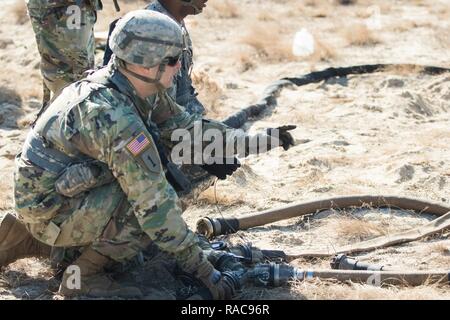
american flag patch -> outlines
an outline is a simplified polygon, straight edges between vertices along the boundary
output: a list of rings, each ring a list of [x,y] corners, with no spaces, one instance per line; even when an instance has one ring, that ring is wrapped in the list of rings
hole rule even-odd
[[[139,155],[150,143],[150,142],[146,135],[142,132],[141,133],[128,143],[126,147],[131,153],[135,156]]]

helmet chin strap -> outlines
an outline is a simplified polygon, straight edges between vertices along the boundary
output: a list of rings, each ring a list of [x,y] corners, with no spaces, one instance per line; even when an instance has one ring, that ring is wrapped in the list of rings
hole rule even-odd
[[[181,1],[181,2],[183,6],[187,6],[191,7],[195,10],[195,14],[198,14],[202,12],[202,11],[198,6],[193,3],[193,0],[188,1],[190,2]]]
[[[158,90],[160,91],[164,89],[163,85],[160,81],[163,73],[164,73],[166,66],[165,64],[160,64],[155,79],[141,75],[135,72],[130,70],[127,68],[125,63],[121,62],[120,65],[128,73],[132,76],[144,82],[152,84],[155,84]]]

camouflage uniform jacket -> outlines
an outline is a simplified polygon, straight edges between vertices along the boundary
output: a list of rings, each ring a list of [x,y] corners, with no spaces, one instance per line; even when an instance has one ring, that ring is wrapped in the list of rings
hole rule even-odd
[[[184,112],[181,107],[175,111],[174,106],[169,106],[170,111],[163,114],[154,114],[159,110],[165,109],[162,104],[166,99],[154,98],[153,103],[160,106],[150,105],[147,100],[139,99],[131,83],[111,64],[86,78],[69,86],[62,93],[48,108],[37,121],[34,129],[28,135],[35,133],[44,137],[46,145],[72,158],[74,162],[96,159],[107,165],[125,193],[144,232],[163,250],[173,253],[180,252],[193,246],[198,240],[182,218],[181,204],[173,188],[166,180],[154,142],[143,119],[157,118],[163,128],[166,117],[177,113],[184,114],[185,123],[190,123],[195,117]],[[25,149],[16,159],[15,186],[15,202],[16,210],[24,221],[29,224],[46,222],[54,219],[65,198],[56,192],[54,184],[59,175],[37,166],[24,156]],[[113,88],[89,80],[95,78],[113,82]]]
[[[157,126],[163,142],[171,149],[176,143],[171,141],[171,133],[178,129],[187,129],[191,137],[191,141],[201,141],[204,148],[208,141],[204,142],[198,135],[209,129],[214,129],[225,137],[224,142],[231,146],[234,154],[240,151],[235,145],[236,138],[246,138],[246,146],[252,146],[250,140],[267,138],[267,134],[247,135],[242,131],[230,128],[219,122],[204,119],[198,114],[189,114],[164,91],[145,99],[139,98],[134,88],[125,76],[118,71],[114,61],[107,66],[97,71],[90,76],[69,86],[58,96],[37,121],[35,127],[29,132],[27,140],[32,136],[40,136],[46,147],[59,152],[70,158],[69,164],[95,160],[100,161],[111,171],[127,198],[142,229],[162,250],[173,253],[184,252],[191,252],[198,240],[194,233],[189,229],[181,216],[181,204],[173,187],[167,182],[155,144],[150,131]],[[55,190],[55,183],[60,173],[45,170],[34,163],[27,156],[27,141],[22,152],[16,159],[16,165],[14,191],[16,210],[27,224],[40,224],[57,220],[58,214],[66,199]],[[202,131],[196,133],[198,123],[202,124]],[[52,158],[44,154],[49,162],[56,162]],[[246,155],[251,150],[242,150]],[[279,145],[278,139],[275,145]]]
[[[176,80],[175,84],[169,92],[172,97],[174,97],[177,103],[185,108],[187,112],[203,114],[205,109],[201,102],[197,98],[197,94],[195,89],[192,84],[191,73],[193,65],[193,45],[189,34],[184,22],[179,23],[175,19],[159,1],[155,1],[149,5],[146,9],[156,11],[164,14],[170,17],[180,25],[183,33],[184,45],[186,49],[182,58],[182,66]]]

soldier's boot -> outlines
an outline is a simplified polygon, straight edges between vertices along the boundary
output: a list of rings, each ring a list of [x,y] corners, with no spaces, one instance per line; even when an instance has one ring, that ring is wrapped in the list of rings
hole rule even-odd
[[[121,297],[126,298],[141,297],[142,293],[140,289],[136,287],[122,285],[110,278],[104,271],[104,267],[111,263],[112,260],[102,255],[89,247],[86,248],[78,259],[74,261],[72,265],[68,267],[64,273],[61,284],[59,289],[59,293],[65,296],[70,297],[77,295],[83,295],[93,297]],[[79,269],[72,267],[76,265]],[[77,276],[78,269],[79,271]],[[78,274],[79,278],[77,279]]]
[[[0,267],[6,266],[15,261],[23,258],[32,257],[50,258],[51,247],[35,239],[27,229],[24,224],[11,214],[7,214],[0,223]]]

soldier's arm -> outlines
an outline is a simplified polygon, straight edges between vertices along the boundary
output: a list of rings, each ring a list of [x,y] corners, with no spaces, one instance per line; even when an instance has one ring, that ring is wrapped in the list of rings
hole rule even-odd
[[[161,133],[161,137],[163,141],[170,149],[179,143],[178,139],[185,130],[190,136],[190,140],[194,149],[198,150],[193,144],[201,144],[202,150],[212,142],[208,140],[202,141],[202,136],[209,131],[209,135],[221,134],[223,145],[223,154],[228,156],[237,155],[243,157],[248,155],[267,151],[274,147],[281,145],[281,141],[275,136],[271,136],[263,132],[251,135],[246,133],[242,130],[232,128],[218,121],[210,120],[204,118],[197,114],[190,114],[177,104],[166,94],[152,113],[152,119],[157,125]]]

